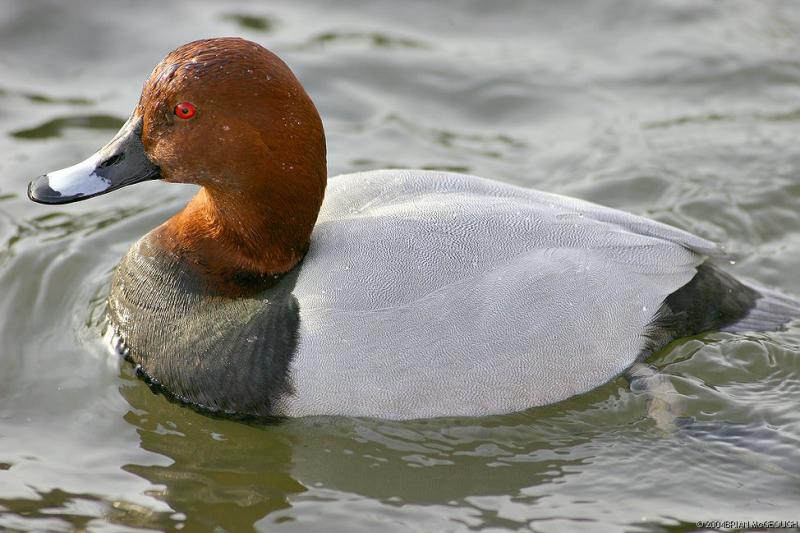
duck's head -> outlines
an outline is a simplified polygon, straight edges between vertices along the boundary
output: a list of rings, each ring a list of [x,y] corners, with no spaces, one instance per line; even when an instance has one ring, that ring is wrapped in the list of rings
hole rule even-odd
[[[320,115],[302,86],[282,60],[258,44],[237,38],[219,38],[189,42],[170,53],[158,64],[144,85],[138,105],[117,135],[102,149],[79,164],[38,177],[29,184],[29,199],[44,204],[62,204],[92,198],[135,183],[153,179],[201,185],[202,189],[185,210],[161,228],[165,245],[190,253],[230,255],[236,253],[238,263],[227,267],[260,273],[286,271],[304,252],[324,194],[327,173],[325,141]],[[222,257],[202,257],[203,262],[224,261]]]

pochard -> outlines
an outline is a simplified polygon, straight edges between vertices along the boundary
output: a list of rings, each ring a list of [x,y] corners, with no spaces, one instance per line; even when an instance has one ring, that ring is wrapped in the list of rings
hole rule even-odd
[[[31,201],[59,205],[87,199],[147,180],[195,184],[202,187],[183,210],[136,242],[114,270],[107,311],[118,351],[135,364],[142,376],[176,399],[208,410],[259,416],[349,415],[400,419],[506,413],[557,402],[603,385],[677,338],[712,330],[775,330],[800,315],[797,300],[736,279],[710,262],[722,253],[715,243],[662,223],[588,202],[461,174],[418,170],[377,170],[327,178],[324,128],[313,102],[286,64],[260,45],[234,37],[194,41],[172,51],[154,69],[129,120],[106,146],[80,164],[37,177],[28,188]]]

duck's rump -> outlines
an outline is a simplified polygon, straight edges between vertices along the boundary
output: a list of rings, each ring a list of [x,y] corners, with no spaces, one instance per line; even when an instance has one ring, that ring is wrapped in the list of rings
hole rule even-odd
[[[707,256],[718,252],[714,244],[672,227],[590,203],[455,174],[415,171],[379,171],[332,178],[307,257],[285,280],[256,298],[228,300],[203,294],[179,276],[164,276],[163,258],[146,250],[147,236],[119,266],[111,299],[111,317],[125,338],[132,358],[176,395],[213,408],[290,416],[334,414],[403,418],[501,413],[552,403],[594,388],[618,375],[648,351],[679,335],[696,333],[689,324],[696,316],[693,295],[715,313],[715,301],[730,324],[744,319],[761,295],[735,281],[715,287],[707,279],[700,291],[691,284]],[[156,292],[172,311],[154,310],[147,304]],[[731,289],[740,295],[735,310],[728,311]],[[729,325],[712,319],[705,330]],[[721,271],[702,266],[700,273]]]

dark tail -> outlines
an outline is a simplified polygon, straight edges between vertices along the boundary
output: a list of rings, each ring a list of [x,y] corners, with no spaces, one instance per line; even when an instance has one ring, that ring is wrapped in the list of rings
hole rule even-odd
[[[753,284],[746,285],[710,263],[704,263],[698,267],[696,276],[688,283],[667,297],[650,326],[647,334],[649,340],[642,353],[642,359],[660,349],[672,340],[713,330],[733,332],[779,330],[794,320],[800,319],[800,301],[772,290]]]
[[[754,304],[740,320],[719,328],[723,331],[735,332],[756,331],[773,331],[781,329],[794,320],[800,319],[800,301],[767,288],[751,285],[749,286],[759,293],[760,297],[756,299]]]

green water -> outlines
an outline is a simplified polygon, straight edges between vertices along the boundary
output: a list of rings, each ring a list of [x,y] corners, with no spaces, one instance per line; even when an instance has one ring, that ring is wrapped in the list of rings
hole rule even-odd
[[[239,35],[267,45],[290,64],[317,103],[327,128],[330,174],[391,166],[452,169],[579,197],[640,213],[722,242],[737,257],[729,271],[800,295],[800,4],[789,1],[442,1],[109,2],[4,0],[0,12],[0,528],[26,530],[206,530],[445,531],[474,529],[564,531],[579,529],[653,531],[693,529],[697,520],[800,520],[800,326],[776,334],[712,334],[675,343],[652,360],[684,397],[685,427],[665,433],[647,415],[646,397],[620,378],[581,397],[523,413],[489,418],[396,422],[312,417],[265,427],[205,417],[156,395],[107,352],[100,340],[103,302],[111,270],[133,241],[176,211],[194,192],[188,187],[151,182],[74,206],[41,207],[26,200],[24,190],[30,177],[80,161],[106,142],[131,111],[146,75],[167,51],[187,41],[206,36]]]

